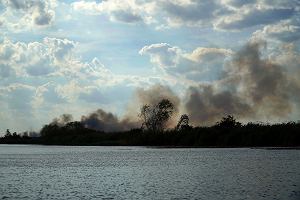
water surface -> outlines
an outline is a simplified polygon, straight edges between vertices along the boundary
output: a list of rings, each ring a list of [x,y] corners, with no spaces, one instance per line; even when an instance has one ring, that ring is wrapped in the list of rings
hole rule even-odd
[[[206,149],[180,148],[175,149],[167,148],[163,149],[136,147],[78,147],[19,145],[0,145],[0,199],[201,199],[205,200],[232,199],[268,199],[300,200],[300,150],[275,150],[253,149]]]

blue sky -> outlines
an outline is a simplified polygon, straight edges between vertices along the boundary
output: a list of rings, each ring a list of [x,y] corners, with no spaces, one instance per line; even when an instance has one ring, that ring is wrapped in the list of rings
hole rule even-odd
[[[131,114],[136,114],[142,102],[136,91],[143,89],[148,95],[147,90],[158,85],[162,86],[155,95],[169,89],[180,98],[179,113],[188,113],[195,125],[208,124],[226,114],[233,114],[243,121],[283,121],[300,119],[299,68],[300,61],[299,50],[300,28],[300,3],[296,0],[250,0],[244,1],[232,0],[134,0],[81,1],[32,0],[0,0],[0,133],[8,128],[14,131],[37,130],[54,118],[64,113],[72,114],[75,120],[99,108],[113,113],[121,118],[128,113],[128,108],[132,108],[132,102],[137,102]]]

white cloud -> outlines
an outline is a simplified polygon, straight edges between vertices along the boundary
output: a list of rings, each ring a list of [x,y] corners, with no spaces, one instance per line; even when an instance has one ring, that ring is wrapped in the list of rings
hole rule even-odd
[[[214,48],[210,48],[200,47],[189,53],[186,52],[178,47],[174,47],[168,44],[164,43],[159,44],[153,44],[142,48],[139,53],[142,55],[150,55],[150,60],[155,66],[160,68],[164,72],[168,75],[179,77],[196,81],[206,81],[211,79],[215,79],[220,74],[223,69],[224,62],[234,53],[230,49]],[[207,77],[212,75],[216,77]]]
[[[240,30],[246,28],[253,27],[251,26],[270,24],[286,19],[290,18],[294,15],[295,11],[294,8],[279,8],[267,6],[249,5],[251,6],[245,6],[237,10],[234,14],[222,17],[214,24],[215,28],[219,29],[232,30]]]
[[[152,0],[109,0],[98,3],[94,1],[81,1],[72,3],[72,7],[77,11],[81,11],[86,14],[95,15],[105,14],[113,21],[119,21],[127,23],[139,23],[142,21],[150,24],[154,24],[158,30],[165,29],[172,27],[186,26],[201,27],[212,27],[218,30],[239,30],[259,25],[266,25],[275,23],[279,21],[293,18],[299,11],[300,5],[296,0],[286,1],[254,0],[236,1],[238,0],[217,0],[205,1],[183,0],[160,0],[156,1]]]
[[[166,43],[161,43],[157,44],[152,44],[148,46],[144,46],[139,52],[139,54],[144,55],[150,55],[151,61],[153,63],[157,64],[162,67],[169,67],[174,66],[177,64],[181,51],[178,47],[173,47],[170,45]]]
[[[273,39],[278,40],[284,42],[292,42],[296,41],[300,39],[300,23],[296,21],[286,20],[287,21],[282,21],[278,23],[272,25],[268,25],[264,27],[260,30],[255,31],[252,35],[252,39],[259,39],[264,40]]]
[[[201,1],[179,0],[174,1],[168,0],[161,0],[157,1],[149,0],[110,0],[106,1],[102,1],[99,3],[87,1],[80,1],[72,3],[72,7],[77,11],[81,11],[86,14],[95,15],[106,14],[110,20],[115,21],[127,23],[138,23],[142,22],[147,24],[158,23],[158,21],[163,21],[167,23],[172,26],[187,24],[194,26],[196,22],[196,24],[207,24],[214,15],[214,13],[218,7],[216,0],[210,1]]]
[[[296,0],[285,1],[277,0],[249,0],[245,1],[229,0],[222,0],[221,2],[231,13],[221,16],[215,19],[213,23],[215,29],[220,30],[239,30],[255,26],[262,25],[270,25],[279,22],[283,20],[290,20],[297,17],[299,13],[300,3]]]
[[[164,17],[170,26],[183,26],[181,25],[198,26],[207,25],[211,23],[211,21],[215,16],[215,12],[222,8],[219,5],[216,0],[206,1],[175,1],[167,0],[165,1],[158,1],[156,5],[157,9],[158,9],[165,13]]]
[[[44,94],[49,91],[48,88],[51,84],[51,82],[49,82],[47,83],[36,87],[35,93],[31,102],[33,108],[38,109],[45,101]]]
[[[4,12],[2,15],[2,17],[5,22],[5,26],[10,29],[15,31],[16,30],[24,29],[24,27],[30,27],[34,26],[41,27],[48,26],[52,24],[55,18],[55,14],[56,0],[44,0],[46,1],[38,0],[3,0],[0,2],[4,7]]]
[[[68,83],[64,85],[60,85],[56,87],[56,91],[59,96],[65,99],[69,102],[75,101],[78,97],[80,93],[85,92],[85,88],[81,86],[80,86],[78,82],[74,80],[73,80]]]
[[[13,77],[17,78],[38,77],[45,79],[51,78],[55,80],[60,80],[59,86],[55,90],[50,92],[59,94],[58,97],[67,101],[75,101],[81,93],[88,92],[90,88],[85,87],[86,84],[99,88],[110,87],[127,82],[132,78],[129,74],[128,76],[114,74],[101,63],[98,58],[94,58],[91,62],[85,62],[81,61],[79,56],[75,53],[78,44],[72,41],[65,39],[49,38],[45,38],[40,42],[32,42],[28,43],[18,42],[13,42],[6,38],[0,45],[0,77],[8,79]],[[40,96],[36,94],[36,102],[39,101]],[[86,83],[82,87],[82,82]],[[63,86],[62,83],[66,83]]]
[[[243,1],[239,0],[221,0],[222,3],[228,6],[231,6],[235,8],[239,8],[245,5],[252,4],[256,3],[256,0],[241,0]]]
[[[133,0],[110,0],[108,1],[102,1],[98,3],[94,2],[81,1],[72,3],[72,8],[73,6],[74,10],[81,11],[88,14],[92,15],[96,15],[105,14],[109,17],[110,20],[115,21],[127,23],[134,23],[145,22],[150,21],[142,14],[148,10],[146,9],[145,11],[145,3],[143,3],[139,4],[137,1]]]
[[[70,75],[78,72],[80,69],[85,67],[85,64],[80,62],[74,54],[76,43],[72,41],[66,39],[48,38],[47,37],[41,42],[31,42],[27,43],[21,42],[14,42],[6,38],[0,43],[0,74],[2,77],[6,77],[15,75],[19,77],[22,76],[41,76],[48,75],[56,73],[61,73],[66,75]]]

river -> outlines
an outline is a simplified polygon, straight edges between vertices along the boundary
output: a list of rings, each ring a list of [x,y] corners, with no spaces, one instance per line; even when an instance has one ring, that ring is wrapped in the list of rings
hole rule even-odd
[[[186,199],[221,200],[228,199],[271,200],[300,200],[300,150],[273,150],[242,148],[225,148],[221,149],[213,148],[157,148],[135,147],[56,146],[22,145],[0,145],[0,199],[179,199]]]

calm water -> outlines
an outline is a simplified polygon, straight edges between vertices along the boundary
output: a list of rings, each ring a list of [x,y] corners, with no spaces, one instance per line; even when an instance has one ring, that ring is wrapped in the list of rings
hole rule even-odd
[[[300,200],[300,150],[230,149],[159,149],[136,147],[76,147],[0,145],[0,199],[203,199],[207,200],[230,199],[281,199],[286,200],[291,199]]]

